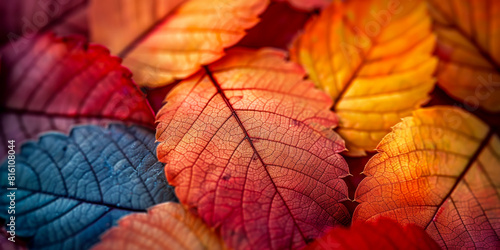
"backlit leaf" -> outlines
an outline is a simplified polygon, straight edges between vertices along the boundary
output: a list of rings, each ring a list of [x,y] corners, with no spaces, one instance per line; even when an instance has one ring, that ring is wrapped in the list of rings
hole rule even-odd
[[[296,40],[291,50],[292,59],[302,64],[315,84],[330,94],[334,101],[332,109],[338,114],[340,119],[338,133],[345,139],[350,155],[364,155],[367,150],[372,151],[380,141],[401,118],[408,115],[428,99],[428,92],[432,90],[434,83],[432,76],[437,64],[436,59],[431,56],[435,43],[435,39],[431,32],[431,22],[424,2],[420,0],[412,1],[368,0],[370,1],[336,0],[330,6],[323,10],[320,16],[311,20],[306,26],[304,33]]]
[[[349,228],[337,227],[331,230],[325,235],[306,247],[306,250],[317,249],[323,249],[327,250],[336,249],[350,249],[363,250],[382,249],[387,250],[392,249],[396,250],[401,249],[409,250],[426,249],[434,249],[439,250],[440,248],[437,244],[422,228],[412,224],[403,226],[392,220],[383,217],[374,222],[356,222]]]
[[[168,250],[187,249],[185,250],[224,249],[223,241],[209,228],[205,225],[201,219],[195,216],[185,209],[178,203],[167,202],[155,206],[149,209],[147,214],[143,213],[137,213],[129,215],[123,218],[118,222],[118,226],[111,229],[102,236],[102,241],[92,249],[94,250],[142,250],[147,249]]]
[[[138,127],[127,127],[113,123],[108,129],[96,126],[79,126],[74,128],[68,136],[58,133],[48,133],[41,136],[38,142],[28,142],[23,145],[20,153],[16,155],[15,176],[15,191],[7,190],[11,186],[6,183],[9,173],[6,160],[0,169],[1,186],[0,195],[0,217],[4,219],[11,215],[7,214],[10,200],[8,196],[11,192],[15,193],[16,237],[31,237],[30,247],[37,249],[87,249],[98,240],[99,235],[114,224],[120,217],[133,212],[140,212],[155,204],[176,199],[172,189],[165,180],[164,165],[158,161],[155,155],[155,139],[151,131]]]
[[[157,113],[157,140],[161,142],[157,149],[159,160],[167,163],[166,172],[168,181],[175,187],[180,201],[196,211],[209,226],[219,228],[223,238],[230,248],[247,249],[278,249],[303,247],[308,240],[317,237],[333,225],[349,223],[349,215],[346,209],[340,202],[347,199],[347,186],[341,178],[348,175],[347,165],[339,153],[345,150],[344,142],[332,129],[337,123],[337,118],[329,109],[331,101],[328,96],[315,88],[312,82],[303,80],[304,72],[296,63],[284,61],[285,52],[271,49],[253,50],[238,49],[229,51],[227,56],[176,86],[166,98],[167,104]]]
[[[434,23],[434,28],[438,38],[440,63],[438,69],[438,83],[447,93],[474,108],[480,107],[491,112],[500,112],[500,1],[448,0],[428,0]]]
[[[119,120],[131,123],[153,126],[154,116],[144,95],[130,79],[131,73],[120,65],[120,59],[109,55],[109,51],[100,45],[88,45],[84,39],[75,37],[58,38],[51,34],[44,34],[30,41],[30,45],[22,52],[17,52],[8,46],[1,53],[2,68],[1,77],[1,98],[0,150],[0,158],[4,157],[7,151],[6,146],[6,140],[15,140],[19,144],[28,139],[33,138],[43,131],[54,130],[67,132],[72,125],[83,123],[104,124],[111,120]]]
[[[488,131],[488,127],[478,119],[462,110],[448,107],[434,107],[415,111],[413,117],[406,118],[394,127],[392,132],[385,137],[376,149],[380,152],[367,163],[364,172],[367,176],[360,184],[354,197],[360,204],[355,210],[353,220],[373,220],[381,216],[392,218],[402,223],[414,223],[422,227],[444,248],[475,248],[496,249],[500,248],[500,141],[498,135]]]
[[[155,86],[166,85],[175,79],[184,78],[198,71],[201,65],[209,64],[223,56],[225,48],[235,44],[245,35],[245,30],[255,25],[259,21],[257,17],[267,6],[269,0],[176,0],[172,1],[114,0],[110,1],[95,0],[91,1],[90,20],[92,31],[92,39],[109,47],[113,53],[119,54],[124,60],[124,65],[130,68],[134,74],[134,78],[140,85]]]

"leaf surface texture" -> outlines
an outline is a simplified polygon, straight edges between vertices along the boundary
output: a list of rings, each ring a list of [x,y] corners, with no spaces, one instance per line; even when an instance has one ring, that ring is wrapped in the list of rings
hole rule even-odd
[[[113,124],[107,129],[96,126],[76,126],[68,136],[58,133],[47,133],[41,136],[38,142],[30,141],[22,146],[20,153],[16,155],[15,207],[16,237],[30,237],[30,249],[87,249],[98,241],[99,235],[114,224],[121,217],[130,213],[144,211],[149,207],[158,203],[176,200],[172,187],[168,185],[164,173],[164,165],[158,161],[155,155],[156,146],[153,132],[140,127],[128,127],[118,124]],[[1,186],[0,197],[1,217],[6,220],[10,200],[7,180],[9,173],[6,160],[0,168]]]
[[[0,138],[2,139],[1,146],[1,159],[7,153],[6,144],[7,140],[16,140],[17,145],[36,136],[41,132],[52,130],[68,132],[72,125],[85,123],[104,124],[112,120],[118,120],[141,125],[152,126],[154,120],[154,116],[145,96],[130,79],[131,73],[120,65],[121,59],[109,55],[109,51],[100,45],[89,45],[83,38],[75,37],[58,38],[51,34],[45,34],[36,37],[30,41],[30,45],[21,53],[7,47],[2,52],[2,79],[5,83],[0,86],[2,88]]]
[[[366,151],[373,151],[378,143],[402,117],[410,115],[412,111],[428,100],[428,94],[434,86],[434,80],[432,76],[437,64],[437,60],[431,56],[436,41],[431,31],[431,21],[424,1],[419,1],[381,1],[374,0],[358,2],[360,1],[335,1],[316,18],[312,19],[306,26],[303,34],[298,37],[291,49],[292,59],[303,65],[312,81],[329,94],[334,100],[333,109],[340,117],[338,132],[346,141],[349,154],[357,156],[364,155]]]
[[[189,250],[202,250],[207,249],[212,250],[225,249],[224,244],[218,235],[205,225],[201,219],[193,215],[180,204],[171,202],[167,202],[155,206],[148,210],[148,214],[142,213],[137,213],[126,216],[119,221],[118,226],[111,229],[102,236],[102,241],[91,250],[106,250],[110,249],[125,250],[141,250],[145,249],[170,250],[184,249]]]
[[[185,78],[199,70],[201,66],[208,64],[224,56],[224,48],[234,45],[245,35],[245,30],[251,28],[259,21],[258,15],[262,13],[268,4],[268,0],[179,0],[169,1],[117,0],[107,1],[95,0],[91,2],[90,15],[90,22],[92,30],[92,39],[109,47],[112,52],[120,55],[124,60],[124,65],[130,68],[139,85],[155,87],[166,85],[177,79]]]
[[[356,209],[353,216],[354,221],[373,220],[380,216],[389,217],[403,223],[414,223],[422,227],[444,248],[498,248],[500,244],[499,236],[500,228],[500,143],[498,135],[488,131],[488,127],[478,119],[466,112],[459,109],[447,107],[434,107],[415,111],[412,117],[406,118],[394,127],[392,132],[385,137],[377,148],[379,152],[367,164],[363,173],[368,176],[360,184],[354,197],[360,204]]]
[[[176,192],[181,202],[194,209],[209,226],[220,228],[222,236],[229,247],[263,249],[300,248],[308,241],[334,225],[345,224],[350,220],[346,209],[340,202],[347,199],[347,186],[341,178],[348,175],[348,168],[343,158],[338,154],[345,149],[343,140],[331,130],[337,123],[337,118],[329,109],[331,101],[328,96],[315,88],[312,82],[303,80],[304,72],[296,63],[284,61],[285,53],[279,50],[267,49],[257,50],[236,49],[229,52],[227,56],[194,76],[180,83],[166,98],[167,103],[157,114],[157,139],[160,143],[157,152],[160,161],[167,163],[166,171],[169,182],[176,187]]]

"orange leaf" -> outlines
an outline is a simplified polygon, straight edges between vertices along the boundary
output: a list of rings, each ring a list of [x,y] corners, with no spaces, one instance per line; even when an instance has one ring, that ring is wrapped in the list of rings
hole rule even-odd
[[[339,115],[340,120],[338,132],[346,141],[349,154],[357,156],[364,155],[366,150],[372,151],[380,140],[390,131],[390,127],[399,122],[401,117],[408,115],[428,99],[428,94],[435,84],[432,75],[437,63],[431,55],[435,44],[435,39],[431,32],[430,21],[424,1],[380,1],[376,0],[364,1],[343,1],[337,0],[324,10],[318,18],[314,18],[307,24],[304,32],[295,42],[291,50],[292,59],[302,64],[315,84],[331,95],[334,100],[333,110]]]
[[[343,140],[331,129],[338,123],[335,115],[328,110],[332,103],[328,96],[315,88],[312,82],[303,80],[304,72],[297,64],[284,61],[285,53],[279,50],[267,49],[256,51],[238,49],[229,51],[226,57],[176,86],[166,98],[167,103],[157,114],[157,139],[160,143],[157,150],[160,161],[167,163],[166,172],[169,183],[176,187],[176,194],[181,202],[196,209],[204,221],[211,227],[219,227],[223,238],[230,248],[277,249],[302,247],[310,239],[318,236],[333,225],[349,223],[349,215],[346,209],[340,202],[347,199],[347,186],[341,178],[348,175],[347,164],[338,153],[345,149]]]
[[[331,230],[325,235],[306,247],[306,250],[317,249],[323,249],[327,250],[336,249],[352,249],[361,250],[382,249],[386,250],[393,249],[403,249],[407,250],[412,249],[440,249],[436,242],[420,227],[413,224],[403,226],[392,220],[385,218],[381,218],[374,222],[356,222],[349,228],[337,227]]]
[[[428,233],[444,248],[499,248],[500,212],[500,140],[492,131],[488,132],[488,127],[478,119],[459,109],[447,107],[434,107],[415,111],[413,117],[406,118],[394,127],[392,132],[386,136],[378,146],[379,154],[375,155],[366,165],[364,172],[368,177],[361,182],[355,194],[356,200],[361,203],[354,212],[354,220],[373,220],[381,216],[393,218],[402,223],[414,223],[425,228]]]
[[[166,85],[176,79],[184,78],[198,71],[201,66],[215,61],[224,55],[224,49],[238,42],[245,34],[245,30],[255,25],[259,21],[257,17],[267,6],[268,0],[204,0],[144,1],[116,0],[110,1],[92,0],[90,11],[90,20],[93,40],[108,46],[112,52],[119,54],[124,60],[124,65],[130,68],[138,84],[154,87]]]
[[[124,217],[119,221],[119,225],[109,230],[103,234],[101,242],[92,248],[95,250],[102,250],[115,249],[119,250],[172,249],[223,249],[225,248],[221,239],[202,222],[201,219],[193,215],[188,211],[183,208],[181,204],[171,202],[167,202],[155,206],[149,209],[148,213],[135,213]]]
[[[434,22],[434,29],[438,36],[438,54],[440,58],[440,63],[438,69],[438,83],[446,92],[455,98],[463,101],[472,108],[476,109],[480,107],[491,112],[500,112],[500,1],[494,1],[456,0],[458,1],[429,0],[430,9]]]

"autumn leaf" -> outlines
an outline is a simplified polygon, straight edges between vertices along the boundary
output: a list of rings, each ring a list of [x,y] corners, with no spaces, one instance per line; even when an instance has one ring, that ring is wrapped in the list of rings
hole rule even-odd
[[[374,150],[379,141],[389,132],[391,127],[428,100],[428,94],[434,86],[434,80],[432,76],[437,64],[436,59],[431,56],[435,43],[435,39],[431,32],[431,22],[424,1],[354,1],[335,1],[307,24],[304,33],[298,37],[291,49],[291,58],[304,66],[311,80],[319,87],[329,93],[334,100],[332,109],[339,115],[340,121],[337,131],[346,141],[349,155],[358,156],[364,155],[366,151]]]
[[[93,248],[93,250],[109,250],[114,249],[121,250],[166,249],[170,249],[174,250],[181,249],[192,250],[201,249],[225,249],[222,240],[210,229],[205,225],[201,219],[195,216],[185,209],[178,203],[167,202],[155,206],[149,209],[148,213],[137,213],[126,216],[119,221],[119,225],[106,232],[102,237],[102,241]]]
[[[434,29],[438,36],[438,53],[440,61],[437,73],[439,85],[451,96],[464,102],[473,109],[480,107],[491,112],[500,112],[500,50],[498,44],[500,44],[500,1],[473,1],[469,0],[447,1],[428,0],[434,23]]]
[[[36,35],[37,32],[50,30],[60,35],[65,35],[78,34],[86,36],[88,32],[87,16],[86,13],[88,0],[73,0],[69,1],[53,0],[25,0],[21,1],[0,1],[0,44],[9,42],[11,46],[15,46],[16,52],[20,53],[25,45],[29,44],[29,39]]]
[[[320,249],[330,250],[333,249],[353,249],[362,250],[383,249],[387,250],[392,249],[403,249],[407,250],[412,249],[440,249],[436,242],[420,227],[413,224],[403,226],[392,220],[383,217],[374,222],[356,222],[350,228],[336,227],[331,230],[325,235],[306,247],[305,250]]]
[[[131,123],[153,126],[154,116],[144,95],[136,86],[130,78],[131,73],[120,65],[120,59],[109,55],[109,51],[100,45],[88,45],[84,39],[79,37],[70,37],[60,38],[50,34],[43,34],[38,36],[31,40],[28,48],[20,54],[8,46],[1,52],[2,70],[1,74],[2,82],[2,96],[0,108],[1,126],[0,134],[2,139],[0,159],[4,157],[7,151],[6,145],[7,139],[21,143],[27,139],[33,138],[43,131],[52,130],[67,132],[72,125],[81,123],[104,124],[112,120],[119,120]]]
[[[116,0],[110,1],[95,0],[91,2],[90,14],[91,35],[93,40],[108,46],[112,52],[117,54],[124,59],[124,65],[131,69],[139,85],[154,87],[162,86],[170,83],[175,79],[185,78],[199,70],[202,65],[208,64],[224,56],[224,48],[236,44],[245,34],[245,30],[253,26],[259,21],[258,16],[267,6],[268,0],[209,0],[141,1]]]
[[[182,203],[195,210],[209,226],[219,228],[222,236],[229,248],[248,249],[270,249],[299,248],[334,225],[349,223],[349,215],[346,209],[340,202],[347,199],[347,187],[341,178],[348,175],[348,168],[343,158],[338,154],[345,149],[343,140],[331,129],[337,124],[337,118],[329,109],[331,102],[330,98],[314,87],[312,82],[303,80],[304,72],[297,64],[284,61],[285,53],[274,49],[251,50],[236,49],[228,52],[227,56],[176,86],[166,98],[166,104],[157,115],[157,139],[160,143],[157,150],[159,160],[166,163],[166,172],[169,183],[176,187],[176,193]]]
[[[478,119],[461,109],[441,106],[417,110],[412,117],[406,118],[394,127],[392,132],[385,137],[376,149],[380,152],[367,163],[363,173],[368,176],[360,183],[354,198],[360,203],[353,215],[353,221],[373,220],[381,216],[392,218],[402,223],[414,223],[422,227],[444,248],[500,248],[500,242],[498,234],[500,227],[500,148],[500,138]]]

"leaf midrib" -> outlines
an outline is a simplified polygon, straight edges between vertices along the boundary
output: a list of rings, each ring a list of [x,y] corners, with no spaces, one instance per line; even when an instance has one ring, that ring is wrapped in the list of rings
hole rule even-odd
[[[464,178],[473,165],[477,160],[480,155],[488,145],[490,141],[495,134],[494,130],[490,129],[489,130],[486,136],[481,142],[481,143],[476,150],[468,162],[466,166],[459,176],[456,179],[456,181],[450,190],[438,205],[436,210],[432,215],[432,217],[428,223],[423,229],[427,229],[434,220],[435,215],[436,216],[440,209],[443,205],[451,196],[457,187],[458,185]]]
[[[45,195],[54,196],[58,198],[56,199],[60,199],[62,198],[77,201],[83,203],[95,205],[100,206],[105,206],[110,208],[115,209],[123,210],[133,212],[145,212],[148,210],[144,209],[138,209],[125,207],[121,207],[116,205],[110,204],[104,202],[100,203],[95,201],[91,201],[71,196],[67,196],[48,192],[46,191],[40,190],[36,190],[23,187],[15,187],[18,189],[15,191],[19,190],[31,192],[37,194],[41,194]],[[3,188],[7,188],[8,187],[6,186],[1,187]]]
[[[210,70],[207,66],[204,66],[204,70],[212,83],[217,90],[217,92],[222,98],[231,112],[233,117],[235,118],[239,126],[243,131],[245,135],[245,139],[248,141],[254,152],[263,166],[264,169],[272,184],[276,191],[279,196],[283,202],[287,210],[290,215],[295,226],[301,235],[303,242],[307,244],[307,239],[301,229],[298,225],[292,212],[287,203],[279,191],[270,174],[266,167],[267,165],[263,160],[252,141],[250,136],[239,117],[236,112],[236,111],[232,106],[229,100],[218,82],[215,78]]]

